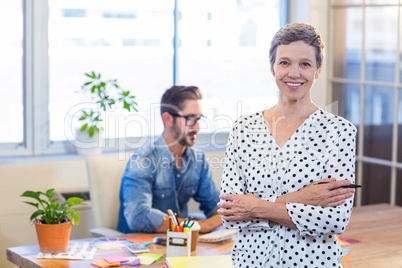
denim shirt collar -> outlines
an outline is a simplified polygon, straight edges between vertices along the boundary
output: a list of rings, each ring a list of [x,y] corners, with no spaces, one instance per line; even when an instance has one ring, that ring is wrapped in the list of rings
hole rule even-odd
[[[155,150],[160,158],[169,159],[170,163],[175,166],[175,160],[162,135],[155,140],[155,141],[152,145],[152,149]],[[183,159],[183,164],[187,164],[188,161],[192,161],[193,159],[191,152],[190,154],[191,148],[190,150],[188,146],[184,152]]]

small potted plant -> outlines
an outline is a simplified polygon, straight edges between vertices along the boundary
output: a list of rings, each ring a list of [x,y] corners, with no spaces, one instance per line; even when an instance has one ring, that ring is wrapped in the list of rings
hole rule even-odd
[[[117,83],[117,79],[103,80],[100,73],[91,72],[84,75],[90,80],[84,83],[81,88],[85,94],[90,94],[92,99],[94,102],[94,108],[89,108],[83,109],[81,115],[78,120],[81,122],[77,135],[77,139],[80,143],[81,146],[77,146],[77,152],[84,155],[97,154],[101,153],[101,146],[94,147],[90,145],[95,140],[99,145],[103,145],[102,138],[102,132],[103,128],[101,124],[105,119],[107,109],[111,110],[114,109],[124,109],[130,112],[133,110],[138,112],[137,108],[138,104],[135,100],[135,96],[128,90],[123,90]],[[94,150],[86,150],[88,149],[96,149]]]
[[[40,250],[44,253],[58,253],[67,251],[72,225],[79,224],[80,218],[80,212],[71,208],[72,206],[79,205],[86,205],[81,198],[75,197],[70,197],[66,202],[60,202],[60,199],[53,197],[54,189],[49,189],[44,193],[40,191],[26,191],[20,196],[34,199],[36,202],[23,201],[26,203],[35,207],[36,207],[36,211],[30,216],[30,221],[34,222],[37,234]]]

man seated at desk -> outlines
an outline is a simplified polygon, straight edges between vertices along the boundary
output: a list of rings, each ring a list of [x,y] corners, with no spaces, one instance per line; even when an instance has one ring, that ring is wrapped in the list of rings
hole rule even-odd
[[[200,203],[200,208],[206,215],[208,219],[198,221],[201,227],[200,233],[207,233],[222,225],[222,221],[220,215],[216,213],[219,194],[212,179],[212,174],[204,153],[195,150],[191,147],[195,142],[199,128],[198,120],[203,117],[200,104],[201,92],[196,86],[173,86],[164,93],[161,102],[161,114],[164,125],[164,130],[161,136],[154,142],[138,150],[129,160],[122,178],[120,193],[120,204],[118,230],[124,233],[137,232],[166,232],[168,227],[164,219],[169,209],[177,213],[180,220],[188,216],[187,204],[191,196]]]

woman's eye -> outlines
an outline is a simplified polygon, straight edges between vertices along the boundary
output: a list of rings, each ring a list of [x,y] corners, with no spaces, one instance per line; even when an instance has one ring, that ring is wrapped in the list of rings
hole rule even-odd
[[[287,65],[289,63],[286,61],[282,61],[278,64],[283,65]]]
[[[305,62],[305,63],[300,64],[304,67],[307,67],[311,66],[310,63]]]

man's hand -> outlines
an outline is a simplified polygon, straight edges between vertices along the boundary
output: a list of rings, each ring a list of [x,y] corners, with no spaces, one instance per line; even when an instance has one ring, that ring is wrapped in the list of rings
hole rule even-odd
[[[355,189],[351,188],[338,188],[352,183],[348,180],[342,180],[336,181],[334,177],[330,179],[325,179],[318,181],[314,182],[298,191],[277,198],[276,202],[281,203],[299,203],[309,205],[325,207],[334,207],[343,204],[345,200],[353,196]],[[317,184],[320,182],[329,182],[325,184]]]
[[[220,216],[221,215],[217,214],[213,216],[204,220],[197,220],[197,221],[201,227],[199,232],[202,233],[207,233],[211,232],[222,225],[222,221]]]

